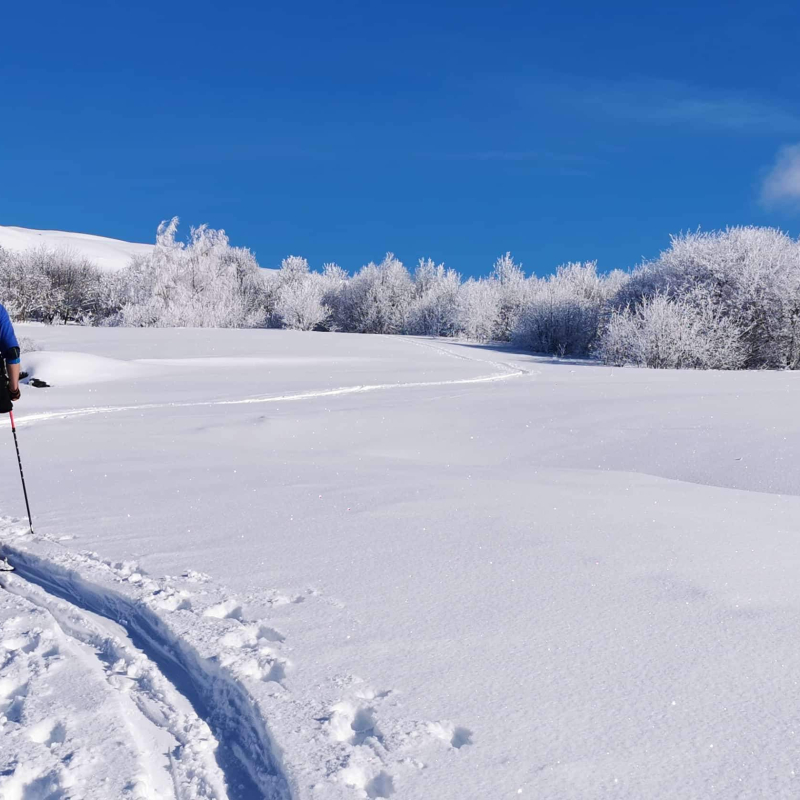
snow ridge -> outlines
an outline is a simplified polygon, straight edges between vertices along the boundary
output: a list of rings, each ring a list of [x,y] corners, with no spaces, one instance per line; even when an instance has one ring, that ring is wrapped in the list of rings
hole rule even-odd
[[[227,779],[228,795],[232,800],[258,797],[267,800],[290,800],[291,793],[279,765],[268,730],[246,690],[227,669],[200,655],[184,640],[176,636],[146,604],[127,594],[88,582],[79,573],[25,551],[4,545],[5,555],[12,560],[19,577],[12,580],[6,579],[6,587],[32,600],[37,595],[20,587],[20,578],[39,588],[51,596],[115,622],[125,630],[132,641],[192,704],[198,716],[207,723],[219,743],[217,759]],[[200,794],[196,797],[227,797],[219,794]],[[51,600],[38,602],[52,609]],[[91,642],[97,643],[95,632]]]

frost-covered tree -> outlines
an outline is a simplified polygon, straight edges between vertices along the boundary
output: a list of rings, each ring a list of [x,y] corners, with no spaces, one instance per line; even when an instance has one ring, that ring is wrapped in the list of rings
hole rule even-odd
[[[323,265],[322,280],[322,303],[329,309],[329,314],[323,325],[329,330],[350,330],[348,315],[348,292],[349,274],[336,263],[330,262]]]
[[[324,304],[326,285],[325,279],[320,275],[311,273],[306,259],[294,256],[290,256],[283,260],[277,279],[277,298],[274,312],[279,324],[283,327],[299,330],[313,330],[323,325],[330,316],[330,308]]]
[[[288,285],[282,288],[279,295],[275,310],[281,321],[283,327],[306,331],[316,329],[323,325],[329,316],[330,310],[322,301],[324,286],[312,276],[302,282]]]
[[[30,252],[22,254],[0,249],[0,297],[12,316],[21,321],[36,319],[49,291],[49,282]]]
[[[526,277],[509,252],[497,260],[489,278],[462,282],[458,273],[426,258],[420,261],[413,277],[391,252],[379,264],[369,263],[353,277],[336,264],[326,264],[321,275],[311,271],[304,257],[288,256],[277,271],[262,271],[248,249],[231,247],[225,233],[200,225],[185,242],[177,239],[178,218],[160,224],[152,253],[134,258],[128,268],[118,273],[104,273],[75,253],[39,248],[19,253],[0,250],[0,298],[16,319],[122,325],[244,327],[270,325],[301,329],[458,336],[480,341],[509,340],[532,350],[563,355],[598,355],[612,363],[729,368],[800,368],[800,243],[778,230],[743,226],[710,233],[689,233],[672,237],[669,249],[629,273],[598,274],[594,263],[567,264],[547,278]]]
[[[224,231],[211,229],[204,225],[192,229],[188,243],[176,241],[178,217],[160,225],[157,234],[156,245],[151,254],[134,259],[122,277],[126,296],[115,323],[135,326],[216,327],[253,327],[265,324],[265,281],[257,262],[248,249],[231,247]]]
[[[661,292],[672,298],[691,297],[696,289],[702,288],[724,318],[730,319],[741,332],[746,354],[745,365],[749,367],[787,367],[795,369],[800,366],[800,243],[775,228],[735,227],[724,231],[687,233],[672,237],[671,246],[656,259],[637,268],[615,302],[617,310],[640,302]]]
[[[344,329],[355,332],[366,333],[397,334],[404,331],[413,292],[413,284],[407,269],[392,253],[388,253],[380,264],[370,262],[345,284],[339,312],[339,319],[344,322]]]
[[[490,278],[498,284],[499,290],[499,305],[497,326],[493,338],[505,341],[510,340],[526,300],[528,287],[522,267],[514,262],[509,251],[495,262]]]
[[[53,252],[43,265],[45,275],[50,284],[50,296],[53,301],[47,315],[50,322],[58,319],[65,323],[72,321],[88,321],[95,317],[100,309],[101,288],[102,276],[99,270],[87,259],[71,252]]]
[[[280,269],[277,277],[278,283],[282,286],[292,284],[301,283],[306,280],[310,272],[309,262],[302,257],[291,255],[282,260]]]
[[[19,320],[35,320],[47,322],[91,321],[98,313],[102,274],[88,259],[67,249],[56,249],[41,246],[13,254],[5,250],[0,255],[0,292],[9,311]]]
[[[457,311],[457,300],[461,282],[460,274],[451,269],[446,269],[443,264],[436,265],[431,259],[420,259],[414,278],[413,296],[409,308],[406,329],[408,333],[420,335],[437,336],[453,336],[458,328]]]
[[[495,336],[499,326],[501,294],[498,281],[485,279],[477,280],[471,278],[461,285],[456,300],[456,328],[458,334],[474,341],[485,342],[492,340]]]
[[[660,291],[646,297],[636,305],[612,312],[606,325],[598,349],[603,362],[619,365],[629,364],[657,368],[736,369],[744,366],[747,356],[745,334],[724,312],[713,296],[704,287],[698,287],[689,296],[671,297]]]
[[[530,279],[528,293],[529,299],[518,315],[517,322],[512,332],[512,341],[519,346],[539,352],[565,356],[584,356],[589,354],[599,332],[600,320],[610,297],[618,291],[621,278],[617,273],[611,279],[597,274],[596,262],[571,263],[558,268],[556,274],[544,279]]]

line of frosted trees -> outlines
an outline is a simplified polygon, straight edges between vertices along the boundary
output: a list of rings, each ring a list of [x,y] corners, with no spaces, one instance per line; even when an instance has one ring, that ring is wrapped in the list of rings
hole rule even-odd
[[[0,252],[0,298],[16,319],[124,326],[275,327],[308,330],[457,337],[484,342],[509,342],[532,351],[560,356],[594,357],[615,365],[631,364],[660,368],[800,368],[800,242],[775,229],[744,227],[674,236],[668,249],[629,272],[598,273],[594,262],[565,264],[547,278],[528,277],[508,253],[497,260],[489,277],[463,281],[458,273],[428,259],[422,259],[412,273],[390,253],[379,263],[369,263],[352,276],[335,264],[325,264],[321,272],[313,272],[304,258],[289,255],[278,270],[262,270],[248,249],[231,247],[225,233],[202,226],[193,230],[187,242],[177,240],[177,218],[159,226],[155,248],[146,256],[136,256],[124,271],[105,273],[77,255],[40,248],[20,253]]]

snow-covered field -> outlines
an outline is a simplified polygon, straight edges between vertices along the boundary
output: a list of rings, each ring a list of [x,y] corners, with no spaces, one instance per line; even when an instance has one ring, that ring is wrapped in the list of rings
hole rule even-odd
[[[101,269],[109,271],[115,271],[126,267],[134,255],[148,255],[153,249],[154,245],[134,243],[88,234],[58,231],[40,230],[9,226],[0,226],[0,246],[10,251],[21,251],[39,247],[70,252],[88,259]]]
[[[18,326],[44,350],[25,355],[22,366],[53,387],[26,390],[16,412],[36,531],[27,535],[12,438],[0,420],[1,538],[18,572],[0,577],[0,744],[0,798],[437,798],[793,798],[800,795],[800,580],[800,373],[651,372],[545,360],[504,349],[408,338],[268,331],[53,328]]]

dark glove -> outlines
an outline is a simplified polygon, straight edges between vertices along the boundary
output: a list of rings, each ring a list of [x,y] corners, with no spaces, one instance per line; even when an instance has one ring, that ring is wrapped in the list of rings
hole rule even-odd
[[[9,413],[13,408],[9,389],[7,383],[0,376],[0,414]]]
[[[20,399],[21,394],[19,388],[17,388],[17,389],[13,391],[9,389],[9,394],[12,401],[16,401]]]

